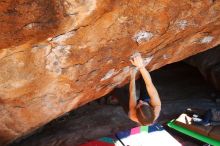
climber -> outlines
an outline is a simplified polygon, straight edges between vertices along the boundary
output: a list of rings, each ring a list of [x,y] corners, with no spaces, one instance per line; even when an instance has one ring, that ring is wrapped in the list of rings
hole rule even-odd
[[[110,104],[114,103],[115,105],[115,98],[121,104],[124,110],[128,115],[130,119],[137,123],[141,125],[149,125],[153,124],[155,120],[159,117],[159,115],[161,108],[161,103],[160,98],[156,89],[152,82],[151,77],[148,71],[145,69],[144,62],[140,54],[141,53],[136,53],[131,57],[131,62],[135,67],[131,68],[130,71],[131,78],[130,81],[130,87],[127,85],[123,87],[114,89],[110,97]],[[141,74],[143,78],[144,79],[139,79],[135,82],[136,75],[139,70]]]
[[[131,69],[130,73],[131,75],[129,90],[130,95],[129,104],[129,111],[128,115],[130,119],[142,125],[151,125],[159,116],[159,115],[161,108],[161,103],[159,95],[157,91],[157,90],[152,82],[152,81],[151,77],[149,73],[146,69],[144,65],[144,62],[140,54],[138,52],[136,56],[135,56],[131,59],[131,63],[136,67],[135,69]],[[135,82],[135,78],[138,71],[139,70],[144,80],[146,87],[148,93],[150,98],[146,98],[144,99],[140,97],[139,101],[137,98],[137,93]]]

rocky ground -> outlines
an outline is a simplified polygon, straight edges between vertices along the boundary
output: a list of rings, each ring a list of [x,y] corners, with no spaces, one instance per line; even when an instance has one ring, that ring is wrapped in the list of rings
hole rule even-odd
[[[81,143],[104,136],[110,135],[120,130],[129,128],[135,126],[135,123],[131,122],[127,117],[119,105],[106,105],[104,101],[105,101],[106,97],[101,100],[92,102],[78,109],[67,114],[66,115],[51,122],[31,136],[27,137],[10,145],[13,146],[75,146]],[[154,82],[158,90],[161,97],[162,103],[162,110],[159,122],[163,124],[169,120],[175,117],[180,113],[186,108],[189,107],[208,108],[218,106],[214,99],[220,95],[216,90],[203,79],[199,72],[194,68],[182,62],[178,62],[167,66],[152,72],[151,74]],[[171,130],[169,130],[170,133],[185,145],[190,146],[198,146],[204,144],[179,134]]]

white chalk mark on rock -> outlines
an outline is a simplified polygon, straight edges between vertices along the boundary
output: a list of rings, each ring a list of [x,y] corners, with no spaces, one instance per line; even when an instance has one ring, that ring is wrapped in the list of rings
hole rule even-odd
[[[71,46],[69,45],[58,45],[60,46],[56,46],[56,47],[52,49],[52,53],[53,51],[55,55],[59,57],[67,57],[70,52]]]
[[[28,24],[24,27],[25,29],[30,30],[34,28],[34,27],[38,27],[40,23],[31,23],[29,24]]]
[[[58,46],[57,46],[53,48],[52,48],[51,52],[47,55],[46,62],[46,69],[47,69],[51,72],[55,73],[56,75],[60,75],[62,72],[62,65],[66,62],[66,58],[67,58],[70,52],[71,46],[69,45],[60,45]]]
[[[130,59],[133,59],[138,56],[142,56],[141,55],[139,52],[135,52],[134,55],[133,53],[131,57],[130,55]]]
[[[44,48],[45,50],[45,56],[48,56],[51,51],[52,48],[51,45],[49,45]]]
[[[37,53],[37,51],[44,48],[45,49],[49,47],[49,45],[41,44],[37,44],[39,45],[34,45],[31,50],[32,53]]]
[[[60,44],[70,38],[75,35],[75,31],[72,31],[68,32],[64,34],[60,35],[56,37],[51,40],[53,43],[57,43]]]
[[[179,29],[185,30],[185,29],[188,25],[188,24],[187,20],[181,20],[177,22],[177,25],[181,28]]]
[[[164,54],[163,57],[163,59],[168,59],[172,57],[168,54]]]
[[[153,58],[153,56],[149,56],[151,57],[144,58],[144,66],[146,66],[150,63]]]
[[[203,38],[199,41],[202,43],[209,43],[215,38],[212,36],[207,36]]]
[[[119,72],[120,71],[115,71],[115,69],[110,69],[112,70],[109,70],[101,80],[102,81],[106,80],[110,78]]]
[[[114,84],[117,85],[121,84],[130,74],[129,75],[130,68],[131,67],[127,66],[123,68],[121,73],[120,73],[113,78]]]
[[[138,43],[140,43],[144,41],[148,41],[153,37],[153,33],[152,33],[148,31],[140,31],[134,35],[133,40],[137,42]]]
[[[143,58],[144,66],[147,66],[153,58],[153,56],[150,56],[146,58]],[[136,52],[129,58],[131,59],[135,58],[136,56],[140,56],[142,55],[138,52]]]

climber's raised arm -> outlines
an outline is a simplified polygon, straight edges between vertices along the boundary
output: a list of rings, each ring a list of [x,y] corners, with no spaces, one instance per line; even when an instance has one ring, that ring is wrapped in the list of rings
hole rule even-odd
[[[150,105],[153,107],[155,116],[154,120],[155,119],[157,119],[159,115],[161,108],[161,103],[159,95],[152,81],[151,77],[149,73],[146,69],[144,65],[143,59],[142,58],[140,54],[139,54],[135,56],[133,60],[131,60],[132,64],[138,68],[139,68],[139,69],[141,73],[141,75],[142,75],[146,85],[146,88],[150,97]]]
[[[128,115],[130,119],[137,122],[136,113],[137,98],[136,95],[137,97],[136,90],[135,79],[137,71],[134,67],[133,69],[130,70],[130,74],[131,78],[130,78],[129,93],[129,115]]]

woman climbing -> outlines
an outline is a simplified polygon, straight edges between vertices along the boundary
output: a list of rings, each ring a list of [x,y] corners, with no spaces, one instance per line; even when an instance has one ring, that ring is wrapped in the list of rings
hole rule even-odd
[[[131,73],[131,77],[129,89],[130,96],[129,103],[129,110],[128,115],[130,119],[142,125],[149,125],[153,123],[159,116],[159,115],[161,108],[161,103],[159,95],[152,81],[151,77],[149,73],[146,69],[144,65],[144,62],[140,54],[138,53],[131,59],[131,63],[137,68],[131,70],[130,75]],[[137,95],[136,91],[137,93],[135,82],[135,78],[138,71],[139,70],[142,76],[145,83],[149,98],[147,98],[143,99],[143,97],[138,99]]]

